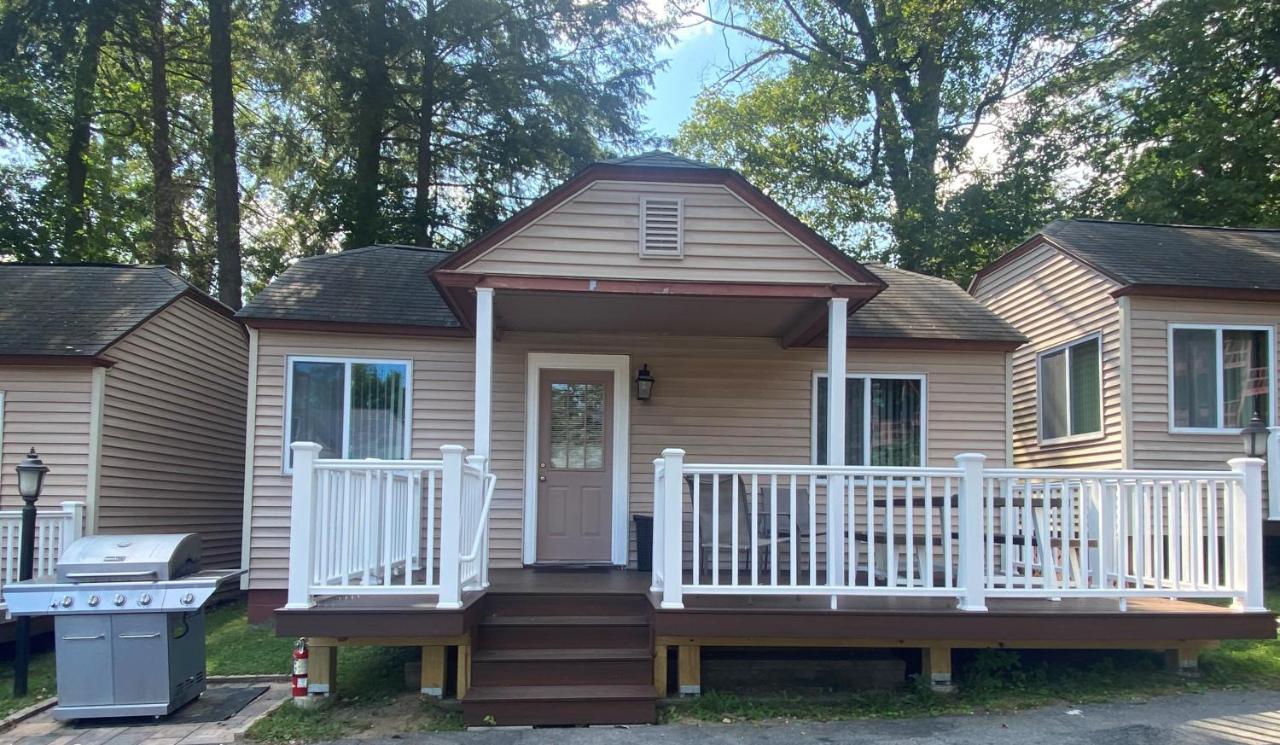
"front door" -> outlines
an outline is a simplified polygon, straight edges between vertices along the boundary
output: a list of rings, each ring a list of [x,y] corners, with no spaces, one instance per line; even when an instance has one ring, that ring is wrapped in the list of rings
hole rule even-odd
[[[611,559],[612,537],[612,430],[613,372],[607,371],[541,370],[539,387],[539,415],[537,515],[537,561],[552,563],[608,563]]]

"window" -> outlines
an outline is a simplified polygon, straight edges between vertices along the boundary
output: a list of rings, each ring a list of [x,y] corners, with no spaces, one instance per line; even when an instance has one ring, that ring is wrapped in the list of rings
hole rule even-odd
[[[289,358],[286,446],[288,462],[292,463],[292,455],[287,446],[295,441],[311,441],[322,445],[321,458],[378,459],[401,459],[407,457],[410,407],[410,363],[403,361],[330,359],[326,358]]]
[[[1256,411],[1266,423],[1271,421],[1272,353],[1272,330],[1267,327],[1228,327],[1193,325],[1171,326],[1169,334],[1170,423],[1171,431],[1231,431],[1244,427]]]
[[[1038,355],[1039,435],[1041,443],[1051,443],[1102,434],[1101,335],[1094,334]]]
[[[682,200],[678,198],[660,198],[649,197],[641,199],[640,256],[655,258],[681,258],[683,249]]]
[[[925,378],[917,375],[875,377],[849,374],[846,378],[845,464],[850,465],[893,466],[923,466],[924,456]],[[827,464],[827,412],[828,384],[827,375],[818,374],[815,379],[814,412],[814,451],[816,464]]]

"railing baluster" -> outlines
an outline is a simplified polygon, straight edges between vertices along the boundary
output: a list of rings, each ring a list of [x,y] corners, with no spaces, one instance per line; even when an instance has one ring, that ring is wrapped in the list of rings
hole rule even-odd
[[[701,584],[701,528],[701,519],[700,488],[702,477],[696,474],[691,479],[692,529],[691,584],[696,585]],[[718,479],[718,474],[712,474],[713,481]]]
[[[732,523],[731,528],[732,564],[731,569],[733,586],[739,586],[739,566],[741,562],[739,542],[739,484],[740,478],[737,473],[733,473],[731,484],[731,507]]]
[[[955,588],[954,566],[953,511],[958,501],[952,477],[946,476],[944,482],[944,509],[943,513],[944,553],[944,585],[949,589]]]
[[[720,526],[720,476],[718,474],[712,476],[712,541],[711,563],[712,567],[712,585],[719,585],[719,558],[720,550],[719,539],[721,531]],[[701,477],[695,476],[695,481]]]
[[[908,475],[904,480],[905,522],[905,531],[904,550],[906,561],[906,584],[908,588],[914,588],[916,542],[913,502],[914,497],[913,488],[913,479]]]
[[[778,585],[777,558],[778,528],[777,501],[777,474],[770,474],[770,584],[774,586]]]
[[[808,539],[809,545],[809,583],[812,587],[817,585],[817,542],[816,538],[817,532],[817,513],[816,509],[817,495],[817,477],[811,474],[809,478],[809,497],[808,502],[810,535]]]
[[[932,589],[935,585],[934,568],[935,534],[934,523],[933,476],[923,476],[924,488],[925,549],[924,554],[925,566],[922,570],[925,578],[925,586]]]
[[[789,524],[788,528],[790,537],[789,544],[789,579],[792,586],[797,585],[798,567],[797,563],[798,543],[800,538],[797,528],[797,475],[791,474],[789,484]]]
[[[752,473],[750,492],[751,501],[750,508],[750,530],[748,534],[748,540],[750,544],[752,585],[757,585],[759,581],[759,537],[763,534],[759,527],[758,506],[758,497],[759,491],[758,474]]]

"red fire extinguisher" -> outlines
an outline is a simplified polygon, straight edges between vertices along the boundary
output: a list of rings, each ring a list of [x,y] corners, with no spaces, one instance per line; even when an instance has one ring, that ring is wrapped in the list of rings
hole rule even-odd
[[[306,699],[308,693],[308,662],[309,654],[305,639],[299,638],[295,644],[293,651],[292,684],[292,697]]]

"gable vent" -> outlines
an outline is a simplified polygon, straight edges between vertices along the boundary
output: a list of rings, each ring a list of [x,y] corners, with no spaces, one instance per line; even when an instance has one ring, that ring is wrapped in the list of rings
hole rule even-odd
[[[640,256],[651,257],[680,258],[683,252],[683,219],[682,200],[678,198],[643,198],[641,205]]]

